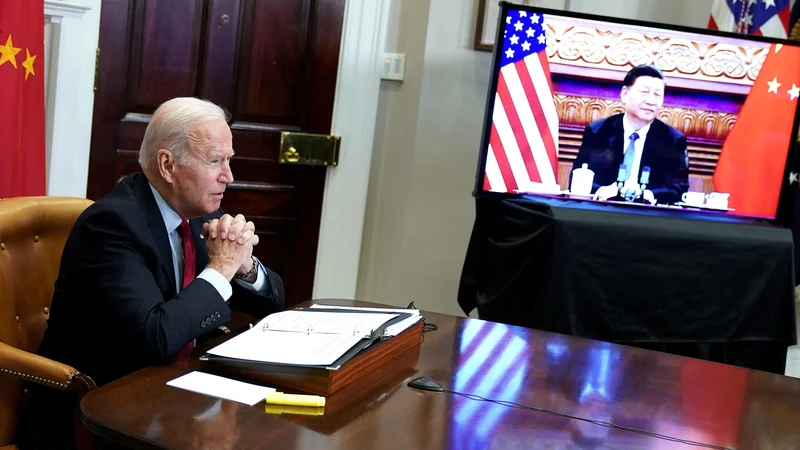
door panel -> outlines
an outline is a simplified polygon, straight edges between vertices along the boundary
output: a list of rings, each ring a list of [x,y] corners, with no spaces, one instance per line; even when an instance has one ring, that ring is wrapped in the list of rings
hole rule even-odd
[[[288,306],[307,300],[311,297],[325,174],[325,169],[277,164],[281,131],[296,131],[327,134],[330,128],[345,0],[104,0],[101,14],[100,55],[89,174],[89,198],[96,199],[109,191],[122,176],[141,170],[136,159],[144,131],[154,109],[165,100],[179,96],[197,96],[218,103],[230,111],[235,153],[232,165],[235,181],[229,186],[222,204],[227,213],[241,213],[254,222],[260,242],[255,251],[256,256],[281,275],[286,284]]]
[[[278,124],[300,126],[303,118],[302,107],[305,102],[297,101],[303,97],[307,53],[308,23],[309,18],[308,9],[310,1],[285,2],[281,0],[264,0],[257,2],[250,0],[247,4],[243,26],[242,50],[251,56],[243,66],[238,79],[238,98],[236,114],[242,121],[266,124]],[[266,22],[274,26],[263,27]]]
[[[135,2],[131,48],[131,59],[129,79],[129,104],[135,111],[150,112],[162,102],[176,96],[192,96],[196,89],[200,43],[202,32],[203,0],[183,0],[170,2],[162,1]]]

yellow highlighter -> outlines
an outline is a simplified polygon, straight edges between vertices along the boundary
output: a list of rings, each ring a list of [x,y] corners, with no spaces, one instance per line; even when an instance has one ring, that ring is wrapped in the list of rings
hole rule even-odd
[[[318,416],[324,415],[324,407],[310,407],[286,405],[266,404],[265,407],[265,412],[269,414],[274,414],[278,415],[285,414],[293,414]]]
[[[268,393],[266,397],[266,403],[270,404],[298,406],[315,407],[325,407],[325,397],[310,395],[286,394],[278,392],[273,393]]]

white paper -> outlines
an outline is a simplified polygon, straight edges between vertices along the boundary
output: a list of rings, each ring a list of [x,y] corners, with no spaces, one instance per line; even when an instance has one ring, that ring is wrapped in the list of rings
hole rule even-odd
[[[412,315],[412,316],[386,328],[385,336],[390,337],[395,336],[399,334],[412,326],[424,318],[420,315]]]
[[[418,322],[423,319],[419,310],[415,309],[389,308],[371,308],[347,306],[314,304],[310,306],[310,308],[321,309],[335,309],[354,310],[376,312],[407,313],[413,314],[410,317],[387,327],[385,331],[385,336],[389,337],[398,335]]]
[[[208,351],[211,354],[224,357],[256,361],[300,365],[329,365],[333,363],[361,340],[363,336],[348,334],[313,334],[271,331],[266,331],[259,327],[254,327]]]
[[[261,320],[254,328],[267,329],[273,331],[287,331],[305,333],[318,333],[345,334],[365,336],[370,336],[372,332],[397,315],[392,313],[343,313],[300,311],[286,311],[273,314]]]
[[[265,399],[268,393],[277,391],[276,389],[242,382],[202,372],[194,371],[180,377],[167,382],[167,385],[215,397],[226,399],[251,406]]]

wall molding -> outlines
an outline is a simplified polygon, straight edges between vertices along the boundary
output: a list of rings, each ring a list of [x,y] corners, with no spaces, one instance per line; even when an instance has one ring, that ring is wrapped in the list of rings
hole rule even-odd
[[[390,0],[348,0],[346,4],[331,133],[342,137],[338,167],[327,169],[313,292],[313,298],[355,298],[358,277],[367,195],[380,90],[379,69],[383,54]]]
[[[44,7],[45,23],[61,23],[63,18],[82,18],[85,13],[89,11],[91,7],[79,3],[55,0],[44,0]]]
[[[47,195],[85,197],[87,183],[94,96],[94,80],[99,32],[101,0],[62,1],[45,0],[45,67],[46,104],[45,108],[46,122],[45,130],[46,138]]]

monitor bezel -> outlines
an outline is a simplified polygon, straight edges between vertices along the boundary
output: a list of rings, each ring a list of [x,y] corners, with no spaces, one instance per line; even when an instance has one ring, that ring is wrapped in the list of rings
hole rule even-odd
[[[510,3],[506,1],[499,1],[500,10],[497,19],[497,30],[495,34],[495,44],[492,52],[491,77],[487,94],[479,153],[479,159],[473,192],[473,198],[516,199],[538,197],[536,193],[508,193],[488,191],[483,190],[483,185],[491,126],[491,112],[494,108],[495,98],[494,94],[497,88],[501,49],[503,22],[509,10],[519,10],[579,19],[593,20],[607,23],[645,27],[656,29],[730,38],[748,41],[787,45],[800,48],[800,41],[745,34],[641,20],[598,15],[594,14]],[[800,101],[796,107],[790,143],[784,163],[784,174],[781,184],[775,217],[769,218],[757,217],[732,213],[724,216],[780,224],[785,224],[791,214],[789,204],[794,201],[794,196],[788,195],[789,178],[791,171],[792,154],[798,141],[798,113],[800,113]],[[664,209],[679,215],[687,212],[682,210]],[[609,203],[617,207],[626,203]],[[705,213],[711,219],[715,213]],[[579,200],[569,199],[569,201],[580,202]]]

